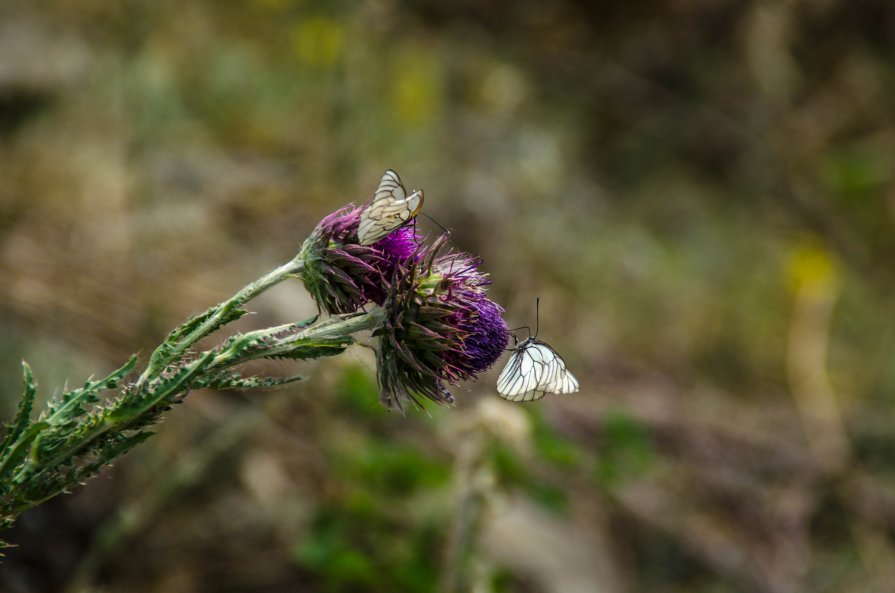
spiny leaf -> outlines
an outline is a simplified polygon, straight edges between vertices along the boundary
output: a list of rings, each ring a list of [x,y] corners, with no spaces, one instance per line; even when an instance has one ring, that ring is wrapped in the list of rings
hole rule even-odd
[[[23,392],[15,419],[9,427],[0,449],[3,455],[7,454],[7,449],[16,441],[29,425],[34,400],[36,392],[36,387],[30,366],[23,359],[22,363],[23,371]]]
[[[260,348],[266,343],[264,338],[253,336],[247,336],[240,333],[229,338],[220,348],[221,352],[226,354],[227,358],[240,358],[250,351]]]
[[[238,319],[246,315],[248,311],[240,307],[228,307],[220,305],[216,305],[199,315],[191,318],[184,324],[170,333],[165,343],[177,344],[198,330],[204,324],[215,315],[220,314],[220,318],[212,324],[202,329],[198,337],[203,337],[213,332],[222,326]]]
[[[102,379],[95,381],[88,380],[82,388],[64,392],[60,401],[48,405],[49,415],[47,422],[53,425],[64,425],[70,423],[77,417],[83,415],[86,411],[82,404],[87,403],[95,403],[99,401],[98,393],[107,390],[117,388],[121,380],[135,368],[138,359],[136,355],[132,355],[125,364]]]
[[[93,384],[92,387],[99,390],[112,389],[118,387],[120,380],[132,371],[136,366],[138,359],[137,355],[132,355],[124,365],[111,373],[103,379]]]
[[[260,334],[256,332],[251,334],[238,334],[230,337],[220,348],[220,352],[229,359],[234,360],[238,359],[263,358],[256,354],[283,344],[289,337],[299,333],[306,328],[316,322],[319,316],[317,315],[303,321],[291,324],[274,333]]]
[[[149,363],[149,369],[160,368],[171,362],[186,348],[199,339],[212,333],[224,325],[239,319],[249,312],[241,307],[224,306],[219,304],[196,316],[192,317],[185,323],[170,333],[162,344],[152,353]],[[219,313],[220,317],[213,323],[203,328],[202,326]]]
[[[190,389],[197,374],[201,373],[214,357],[214,352],[210,351],[193,363],[180,368],[173,374],[146,386],[139,397],[123,397],[116,400],[114,404],[91,413],[79,421],[75,430],[71,431],[64,440],[55,435],[40,442],[31,459],[14,474],[13,483],[21,484],[36,474],[50,476],[61,471],[60,466],[71,465],[73,459],[92,450],[98,439],[108,439],[107,430],[139,429],[155,420],[156,415],[149,413],[156,407],[172,403],[175,396]]]
[[[354,339],[348,336],[332,337],[302,338],[278,347],[273,354],[260,356],[260,358],[303,360],[336,355],[341,353],[349,346],[354,343]]]
[[[212,389],[225,390],[235,390],[268,389],[304,380],[305,376],[295,375],[284,377],[265,377],[257,376],[243,377],[238,373],[233,373],[222,373],[200,381],[201,386]]]
[[[224,309],[224,313],[218,321],[204,329],[199,336],[200,338],[209,335],[221,327],[239,319],[248,314],[248,310],[241,308],[228,308]]]
[[[185,366],[177,368],[171,376],[164,376],[144,387],[142,393],[135,397],[119,399],[114,406],[108,409],[108,421],[113,422],[127,422],[157,405],[165,403],[173,403],[173,397],[192,388],[197,375],[200,375],[215,356],[215,352],[212,350],[207,352],[199,359]]]
[[[170,332],[164,343],[173,343],[192,332],[216,313],[221,305],[216,305],[199,314],[191,315],[185,323]]]
[[[110,463],[115,459],[127,453],[133,448],[146,440],[156,433],[144,430],[141,430],[131,435],[115,434],[96,447],[94,453],[96,457],[90,462],[85,464],[77,470],[77,481],[81,481],[90,477],[98,471],[101,467]]]
[[[2,478],[18,465],[25,457],[33,440],[37,437],[40,432],[50,426],[45,422],[35,422],[28,426],[19,437],[4,454],[2,461],[0,461],[0,484],[2,484]]]

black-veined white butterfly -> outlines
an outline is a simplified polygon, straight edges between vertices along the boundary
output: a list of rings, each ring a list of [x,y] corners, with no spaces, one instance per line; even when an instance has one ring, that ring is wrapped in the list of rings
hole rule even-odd
[[[502,398],[516,402],[536,401],[549,393],[558,394],[576,393],[579,389],[579,382],[566,368],[564,360],[552,347],[536,338],[537,328],[535,334],[519,344],[514,334],[515,344],[511,358],[498,377],[497,384],[498,393]]]
[[[372,202],[362,213],[358,230],[358,239],[361,245],[370,245],[378,241],[414,218],[422,207],[424,200],[424,194],[422,190],[415,190],[408,196],[406,191],[397,173],[389,168],[384,174],[374,194]]]

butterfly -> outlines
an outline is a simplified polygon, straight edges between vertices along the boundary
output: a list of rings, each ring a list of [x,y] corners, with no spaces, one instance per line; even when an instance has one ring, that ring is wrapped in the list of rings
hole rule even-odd
[[[566,369],[564,360],[552,347],[530,335],[525,341],[516,344],[513,349],[514,353],[498,377],[497,384],[498,393],[502,398],[516,402],[534,401],[543,398],[547,393],[560,394],[576,393],[579,389],[579,384],[576,378]]]
[[[422,207],[424,200],[424,194],[422,190],[415,190],[408,196],[404,187],[397,173],[390,169],[384,173],[374,194],[372,203],[362,212],[358,230],[358,240],[361,245],[370,245],[375,243],[415,217]]]

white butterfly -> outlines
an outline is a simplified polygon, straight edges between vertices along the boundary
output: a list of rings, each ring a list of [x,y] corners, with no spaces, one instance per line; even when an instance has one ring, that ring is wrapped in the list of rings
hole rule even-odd
[[[530,336],[529,338],[514,347],[514,353],[499,376],[497,382],[498,395],[505,399],[517,402],[535,401],[543,397],[548,393],[559,394],[576,393],[579,389],[579,382],[566,368],[562,357],[549,345]]]
[[[424,200],[423,190],[416,190],[408,196],[404,187],[397,173],[390,169],[385,172],[373,197],[372,203],[362,212],[358,232],[358,238],[361,245],[371,245],[414,218],[422,207]]]

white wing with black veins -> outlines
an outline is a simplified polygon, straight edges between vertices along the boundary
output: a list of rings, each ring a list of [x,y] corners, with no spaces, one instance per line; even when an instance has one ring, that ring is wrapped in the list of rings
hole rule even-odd
[[[562,358],[553,348],[543,342],[530,338],[516,347],[512,356],[498,378],[497,385],[498,394],[503,398],[511,401],[520,402],[539,400],[548,393],[563,394],[578,392],[579,386],[578,381],[566,368]]]
[[[389,168],[384,174],[374,194],[372,202],[361,214],[361,218],[358,230],[358,239],[361,245],[370,245],[380,240],[415,217],[423,205],[424,195],[422,190],[418,190],[407,196],[406,191],[397,173]]]

